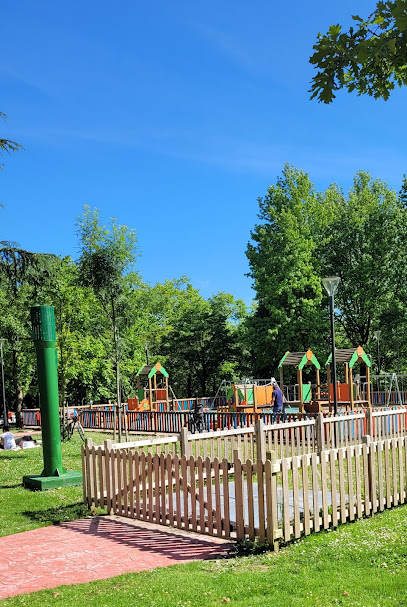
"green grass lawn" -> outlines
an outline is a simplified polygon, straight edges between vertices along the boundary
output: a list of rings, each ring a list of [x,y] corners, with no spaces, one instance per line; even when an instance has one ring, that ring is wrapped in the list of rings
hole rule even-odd
[[[0,603],[6,607],[21,605],[40,606],[51,604],[86,606],[110,606],[171,607],[175,606],[206,607],[227,604],[243,607],[294,606],[318,606],[327,607],[339,605],[382,606],[407,605],[407,507],[403,506],[366,519],[342,526],[335,530],[312,535],[284,548],[277,554],[269,553],[181,565],[121,576],[107,580],[72,586],[64,586],[54,589],[7,599]],[[22,475],[41,472],[42,454],[39,449],[22,452],[0,452],[0,530],[2,536],[89,514],[88,510],[82,505],[82,487],[43,492],[29,492],[21,486]],[[80,471],[80,438],[76,436],[72,441],[63,445],[63,459],[65,467]],[[106,436],[95,433],[92,437],[96,443],[101,443]]]
[[[70,487],[42,492],[28,490],[23,487],[22,480],[24,475],[41,473],[43,465],[42,448],[22,451],[0,451],[0,536],[8,535],[55,523],[77,518],[91,514],[88,509],[83,503],[82,492],[82,486]],[[82,442],[76,431],[71,441],[62,444],[63,462],[65,468],[81,472],[81,459],[80,450]],[[100,444],[107,438],[111,438],[111,435],[99,433],[89,433],[96,444]]]

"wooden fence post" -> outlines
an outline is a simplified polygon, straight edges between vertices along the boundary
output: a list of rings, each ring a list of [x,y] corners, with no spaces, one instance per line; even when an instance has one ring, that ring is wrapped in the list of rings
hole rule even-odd
[[[373,410],[372,408],[368,408],[365,413],[366,419],[366,433],[371,439],[372,441],[374,438],[373,417]]]
[[[181,442],[181,456],[185,456],[188,459],[190,456],[188,438],[188,428],[184,426],[181,430],[180,436]]]
[[[255,436],[257,451],[257,455],[256,459],[261,461],[265,464],[266,458],[266,438],[264,430],[264,423],[262,419],[259,419],[255,425]]]
[[[316,427],[317,447],[317,453],[319,454],[324,450],[325,446],[324,423],[324,416],[322,412],[317,413],[316,423]]]
[[[234,450],[233,454],[234,470],[235,492],[236,525],[236,537],[239,542],[245,538],[244,513],[243,486],[243,475],[242,464],[239,458],[238,450]]]

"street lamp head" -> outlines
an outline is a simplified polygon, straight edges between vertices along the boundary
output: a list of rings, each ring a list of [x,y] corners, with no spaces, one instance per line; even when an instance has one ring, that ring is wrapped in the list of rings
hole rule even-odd
[[[377,330],[375,331],[374,332],[374,338],[377,340],[379,340],[381,332],[381,330]]]
[[[326,290],[329,296],[333,296],[335,293],[341,279],[339,277],[331,276],[332,277],[327,277],[322,279],[322,283]]]

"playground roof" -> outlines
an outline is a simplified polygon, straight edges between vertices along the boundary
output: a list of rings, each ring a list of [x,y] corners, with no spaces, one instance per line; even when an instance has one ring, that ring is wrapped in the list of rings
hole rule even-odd
[[[162,374],[163,375],[168,378],[169,376],[167,372],[163,366],[158,362],[153,365],[143,365],[138,371],[136,375],[136,377],[140,375],[148,375],[148,379],[154,376],[157,372]]]
[[[343,349],[338,349],[335,351],[336,361],[338,363],[348,363],[350,368],[352,368],[356,362],[365,362],[368,367],[371,367],[371,362],[368,356],[364,351],[362,346],[358,346],[357,348]],[[330,354],[326,362],[326,365],[330,364],[332,360],[332,354]]]
[[[304,352],[291,352],[287,351],[279,363],[278,368],[282,366],[292,365],[298,367],[299,370],[302,370],[304,366],[313,364],[319,371],[320,365],[316,357],[311,350]]]

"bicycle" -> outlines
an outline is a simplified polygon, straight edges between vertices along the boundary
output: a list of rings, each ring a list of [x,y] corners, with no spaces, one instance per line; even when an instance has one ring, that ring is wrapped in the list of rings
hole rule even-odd
[[[75,430],[77,430],[82,441],[85,442],[85,433],[83,427],[79,420],[79,416],[75,410],[68,419],[63,419],[62,416],[60,421],[61,433],[61,440],[64,441],[71,439]]]
[[[189,414],[188,419],[188,428],[189,432],[193,434],[196,432],[200,433],[204,431],[205,427],[204,426],[203,414],[194,412]]]

